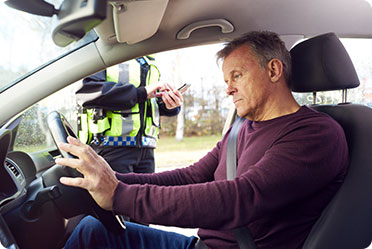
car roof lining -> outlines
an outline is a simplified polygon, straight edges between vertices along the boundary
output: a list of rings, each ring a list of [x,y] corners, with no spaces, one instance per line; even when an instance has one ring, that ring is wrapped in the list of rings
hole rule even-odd
[[[304,38],[334,31],[340,37],[363,37],[372,38],[372,31],[370,27],[372,23],[372,6],[365,0],[327,0],[300,1],[294,0],[236,1],[232,4],[231,0],[186,0],[170,0],[161,21],[157,31],[146,39],[133,43],[133,37],[137,36],[137,30],[126,28],[135,23],[123,18],[118,22],[113,15],[114,10],[110,6],[107,19],[95,29],[100,39],[96,44],[106,65],[108,66],[149,53],[154,53],[172,49],[188,47],[197,44],[206,44],[226,41],[252,30],[268,30],[278,33],[286,43],[289,50],[298,38]],[[189,25],[199,22],[207,22],[211,20],[225,20],[233,25],[233,31],[229,33],[223,33],[218,25],[214,26],[208,26],[192,32],[188,39],[177,39],[177,34]],[[151,22],[154,17],[143,15],[139,16],[142,22]],[[129,1],[115,1],[122,4]],[[129,45],[125,40],[132,40]],[[150,1],[133,1],[147,3]],[[148,13],[145,9],[142,13]],[[159,1],[169,1],[167,0],[155,0]]]

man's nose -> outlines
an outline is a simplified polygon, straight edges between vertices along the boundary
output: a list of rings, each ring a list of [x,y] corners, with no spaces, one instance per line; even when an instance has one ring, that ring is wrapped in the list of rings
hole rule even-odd
[[[226,93],[228,95],[232,95],[235,91],[233,87],[232,88],[231,84],[227,84]]]

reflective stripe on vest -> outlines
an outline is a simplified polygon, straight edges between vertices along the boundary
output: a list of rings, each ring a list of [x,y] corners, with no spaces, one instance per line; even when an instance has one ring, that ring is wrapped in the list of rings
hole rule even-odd
[[[101,143],[97,143],[95,144],[100,144],[106,146],[134,146],[136,145],[137,137],[129,137],[131,136],[124,137],[120,137],[104,136],[102,139]],[[157,139],[144,136],[142,138],[142,145],[145,147],[156,147],[156,145]]]
[[[141,128],[141,123],[140,108],[138,103],[129,110],[119,111],[106,111],[105,117],[95,122],[93,120],[93,115],[91,109],[84,111],[80,118],[81,123],[87,123],[89,131],[84,133],[85,126],[81,125],[82,131],[79,131],[79,138],[86,143],[90,142],[105,146],[136,146],[139,139],[141,144],[139,146],[151,147],[155,148],[159,133],[160,119],[158,104],[155,98],[149,99],[145,102],[143,132],[139,138],[138,134]],[[141,84],[140,77],[141,68],[138,63],[141,61],[132,60],[126,63],[107,68],[106,73],[106,77],[107,81],[118,82],[124,83],[128,82],[138,88]],[[156,66],[152,65],[147,62],[149,66],[149,70],[146,76],[146,85],[158,81],[160,76],[159,72]],[[91,141],[93,134],[100,134],[102,135],[97,138],[100,140]],[[146,63],[147,59],[143,57]],[[148,116],[148,111],[150,111]]]
[[[80,140],[84,143],[89,143],[87,142],[91,140],[91,133],[88,132],[88,116],[86,112],[84,113],[79,113],[78,121],[79,125],[78,136]]]

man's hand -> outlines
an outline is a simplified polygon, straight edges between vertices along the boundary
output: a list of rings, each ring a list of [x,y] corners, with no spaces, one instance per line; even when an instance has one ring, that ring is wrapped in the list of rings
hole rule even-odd
[[[110,167],[106,161],[100,156],[89,146],[70,136],[67,139],[68,143],[64,143],[58,144],[59,149],[64,150],[79,158],[59,158],[55,160],[57,164],[77,169],[83,176],[74,178],[66,177],[61,177],[60,182],[66,185],[78,187],[86,189],[97,203],[101,207],[106,210],[112,210],[113,198],[114,192],[118,184],[118,181],[113,170]]]
[[[182,104],[183,100],[182,94],[176,89],[175,89],[170,85],[166,83],[162,83],[158,82],[145,87],[146,89],[148,98],[159,97],[161,97],[167,109],[173,109],[180,106]],[[159,90],[158,92],[156,91]]]

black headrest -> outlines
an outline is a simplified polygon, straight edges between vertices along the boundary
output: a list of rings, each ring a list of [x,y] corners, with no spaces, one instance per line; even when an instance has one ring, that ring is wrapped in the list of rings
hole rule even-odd
[[[302,42],[293,47],[290,52],[292,59],[292,78],[290,84],[292,91],[297,92],[313,92],[354,88],[360,85],[359,80],[352,62],[346,50],[335,33],[327,33],[309,39]]]

